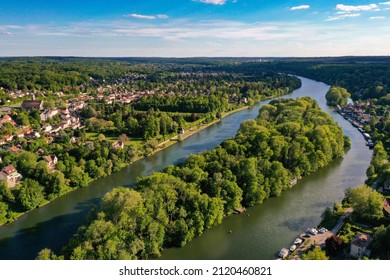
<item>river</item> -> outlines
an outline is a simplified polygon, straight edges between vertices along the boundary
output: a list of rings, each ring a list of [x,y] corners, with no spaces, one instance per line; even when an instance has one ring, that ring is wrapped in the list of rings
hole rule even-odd
[[[165,250],[161,259],[273,259],[280,248],[288,245],[302,230],[319,223],[321,214],[326,206],[332,206],[334,201],[340,201],[346,188],[363,183],[365,179],[365,173],[373,152],[368,149],[362,136],[354,127],[326,105],[325,94],[330,86],[301,77],[302,87],[285,97],[293,98],[309,96],[317,100],[322,109],[328,112],[342,127],[345,134],[351,137],[352,147],[345,156],[314,174],[303,179],[292,189],[283,193],[280,197],[269,199],[262,204],[251,208],[244,214],[228,217],[222,224],[207,231],[200,237],[193,240],[185,247]],[[58,252],[83,222],[91,207],[97,204],[102,196],[116,186],[131,186],[139,176],[146,175],[170,165],[184,161],[189,155],[214,148],[224,140],[235,135],[242,121],[256,118],[259,108],[269,101],[254,105],[250,110],[240,111],[225,118],[220,122],[179,143],[169,147],[150,157],[140,160],[116,173],[93,182],[87,188],[79,189],[59,198],[47,205],[36,209],[21,217],[16,221],[0,228],[0,259],[34,259],[39,251],[46,247]],[[226,233],[231,230],[231,234]]]

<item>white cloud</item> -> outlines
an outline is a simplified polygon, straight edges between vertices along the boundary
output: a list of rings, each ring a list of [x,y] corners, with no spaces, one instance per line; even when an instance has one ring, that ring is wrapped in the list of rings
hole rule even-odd
[[[170,17],[164,14],[150,15],[134,14],[135,13],[126,15],[124,16],[138,19],[140,19],[152,20],[157,19],[167,19]]]
[[[225,4],[227,0],[198,0],[199,2],[207,4],[219,5],[223,5]]]
[[[295,6],[290,8],[290,10],[294,11],[295,10],[300,10],[309,9],[310,7],[310,5],[302,5],[298,6]]]
[[[350,12],[365,11],[374,10],[378,9],[378,6],[375,4],[361,5],[353,6],[341,4],[337,4],[335,9],[346,12]]]
[[[331,21],[342,20],[346,18],[355,17],[357,17],[361,15],[362,14],[356,13],[350,13],[346,14],[342,14],[337,16],[331,16],[326,19],[326,21]]]
[[[13,35],[13,33],[5,31],[0,33],[2,35],[8,36]]]
[[[382,20],[386,18],[387,17],[381,16],[373,16],[375,17],[370,17],[371,20]]]
[[[390,1],[388,2],[382,2],[379,4],[384,5],[390,5]]]
[[[54,22],[43,25],[33,25],[17,26],[12,29],[8,26],[0,26],[0,38],[3,32],[12,31],[12,35],[0,40],[0,47],[3,55],[40,55],[105,56],[177,56],[298,56],[365,55],[387,55],[390,48],[390,36],[387,25],[372,20],[362,23],[357,21],[343,22],[334,22],[330,24],[308,21],[293,21],[289,22],[279,21],[266,22],[264,21],[254,22],[211,20],[205,21],[199,21],[188,19],[174,19],[161,22],[155,14],[156,20],[129,20],[123,19],[111,21],[97,20],[74,22],[69,22],[61,25]],[[334,16],[354,17],[360,14],[347,12],[347,16],[334,14]]]

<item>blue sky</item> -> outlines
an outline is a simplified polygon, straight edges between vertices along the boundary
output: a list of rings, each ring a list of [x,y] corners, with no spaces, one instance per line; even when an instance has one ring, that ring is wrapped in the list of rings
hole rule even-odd
[[[214,56],[330,56],[355,55],[390,55],[390,0],[377,1],[317,0],[312,1],[232,0],[94,0],[64,0],[60,1],[46,0],[0,0],[0,56],[152,56],[175,57]]]

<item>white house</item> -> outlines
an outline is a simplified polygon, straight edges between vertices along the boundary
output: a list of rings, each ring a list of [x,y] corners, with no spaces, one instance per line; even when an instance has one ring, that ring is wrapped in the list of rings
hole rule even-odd
[[[372,241],[373,240],[371,236],[367,234],[362,233],[358,233],[352,240],[351,245],[350,256],[354,258],[359,259],[363,258],[365,256],[369,256],[370,252],[370,250],[368,250],[368,248]]]
[[[8,185],[8,187],[12,188],[22,179],[22,175],[18,173],[15,167],[12,166],[14,165],[9,165],[4,167],[3,167],[0,172],[0,179],[2,180],[6,180]]]

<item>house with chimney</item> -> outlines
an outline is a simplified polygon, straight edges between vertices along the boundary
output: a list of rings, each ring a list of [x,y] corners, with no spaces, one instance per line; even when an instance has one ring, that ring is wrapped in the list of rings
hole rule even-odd
[[[21,174],[17,172],[16,168],[12,165],[8,165],[4,167],[3,167],[0,172],[0,180],[4,180],[6,181],[9,188],[13,188],[14,187],[19,183],[22,178],[22,176]]]

